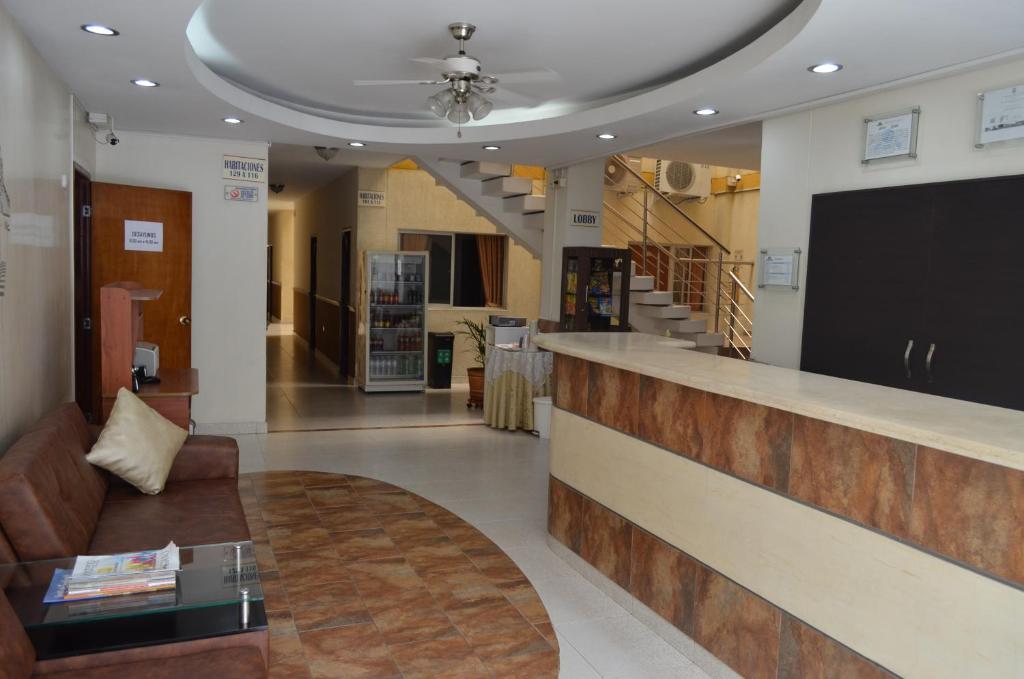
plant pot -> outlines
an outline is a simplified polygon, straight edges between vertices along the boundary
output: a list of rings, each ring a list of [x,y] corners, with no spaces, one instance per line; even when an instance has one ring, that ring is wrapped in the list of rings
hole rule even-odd
[[[484,368],[480,367],[467,368],[467,374],[469,386],[469,398],[467,402],[467,406],[472,407],[483,407],[485,378],[484,373]]]

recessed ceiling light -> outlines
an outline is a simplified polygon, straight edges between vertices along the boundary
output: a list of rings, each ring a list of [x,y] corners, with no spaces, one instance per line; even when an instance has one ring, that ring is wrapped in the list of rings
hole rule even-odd
[[[348,142],[348,146],[353,147],[364,147],[366,144],[362,142],[356,141],[351,141],[353,142]]]
[[[601,133],[595,136],[600,139],[603,140],[611,140],[616,138],[616,135],[611,133]]]
[[[145,88],[150,88],[159,87],[159,83],[148,79],[135,79],[131,81],[134,85]]]
[[[226,117],[221,120],[226,123],[234,125],[240,124],[244,122],[242,119],[235,117]]]
[[[719,112],[717,109],[709,107],[705,107],[698,109],[694,110],[693,113],[700,116],[710,116],[718,114]]]
[[[501,147],[497,145],[486,145],[482,147],[482,149],[488,151],[495,151],[500,150]]]
[[[118,31],[110,27],[99,24],[86,24],[81,26],[81,29],[91,34],[102,36],[115,36],[120,35]]]
[[[829,74],[837,72],[844,67],[840,64],[829,62],[819,64],[808,67],[808,70],[817,74]]]

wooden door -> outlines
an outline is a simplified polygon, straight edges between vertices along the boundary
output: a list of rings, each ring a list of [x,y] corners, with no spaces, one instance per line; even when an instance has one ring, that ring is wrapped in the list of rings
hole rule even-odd
[[[1020,200],[1024,193],[1024,176],[945,183],[937,186],[926,323],[920,365],[921,372],[927,379],[927,390],[938,395],[1024,410],[1024,353],[1019,348],[1024,333],[1024,302],[1021,298],[1021,254],[1024,250],[1024,235],[1020,215]],[[927,363],[928,351],[933,355]]]
[[[164,290],[160,300],[145,302],[143,338],[160,346],[160,368],[191,368],[191,262],[192,198],[190,192],[94,182],[92,186],[92,327],[100,328],[99,289],[106,284],[119,281],[135,281],[144,287]],[[162,223],[162,252],[125,250],[126,220]],[[93,332],[93,381],[94,403],[99,404],[99,332]]]
[[[926,302],[934,189],[930,185],[818,195],[813,198],[804,314],[801,370],[900,388],[924,390],[925,382],[919,365],[923,341],[924,309]]]

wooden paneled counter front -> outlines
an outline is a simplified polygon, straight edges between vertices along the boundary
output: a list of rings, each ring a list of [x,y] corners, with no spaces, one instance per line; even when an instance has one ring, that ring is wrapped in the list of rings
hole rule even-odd
[[[541,334],[535,343],[555,353],[549,533],[622,589],[746,677],[1024,677],[1024,413],[767,366],[680,349],[655,336],[625,333]]]

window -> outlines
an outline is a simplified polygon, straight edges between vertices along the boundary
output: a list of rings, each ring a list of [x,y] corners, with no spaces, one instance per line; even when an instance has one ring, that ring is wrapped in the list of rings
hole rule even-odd
[[[498,235],[443,233],[400,233],[400,250],[429,252],[429,303],[461,307],[505,307],[504,285],[507,251],[507,237]]]

